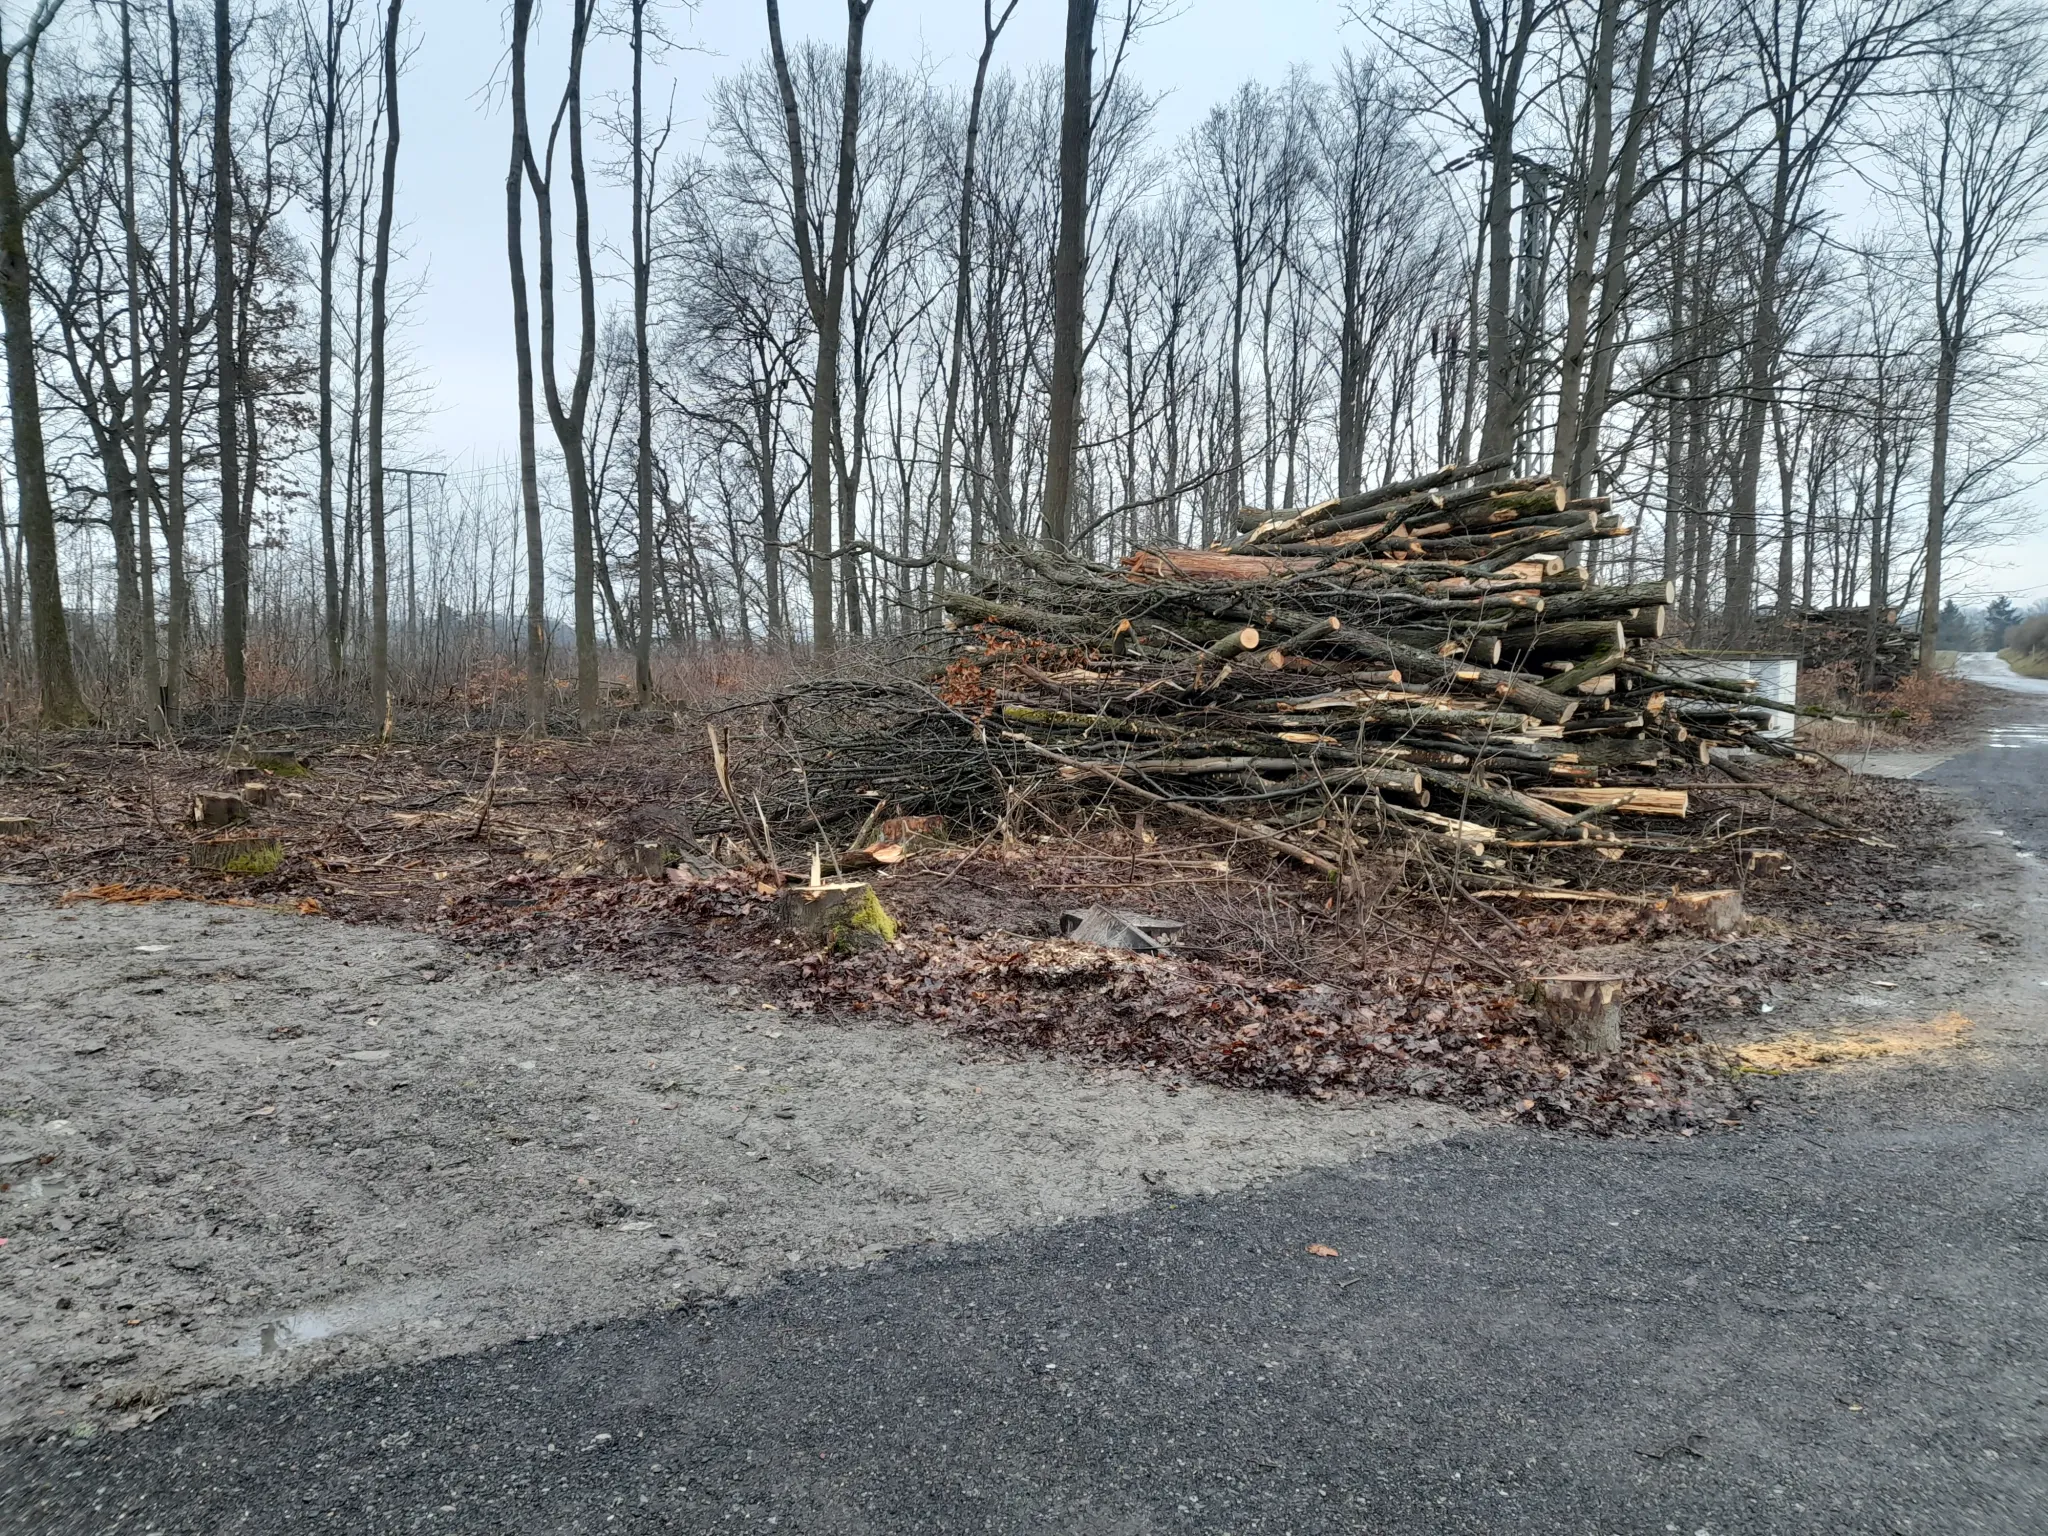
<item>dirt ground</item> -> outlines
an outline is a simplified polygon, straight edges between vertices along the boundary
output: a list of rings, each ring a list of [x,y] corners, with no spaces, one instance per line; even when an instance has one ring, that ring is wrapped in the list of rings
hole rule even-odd
[[[1798,770],[1786,781],[1851,832],[1742,791],[1702,791],[1684,849],[1648,834],[1585,878],[1645,902],[1390,901],[1366,916],[1323,908],[1310,887],[1229,849],[1204,848],[1110,819],[1057,836],[1028,829],[914,859],[878,878],[909,931],[901,945],[829,965],[778,944],[748,880],[627,881],[615,866],[622,845],[688,829],[699,772],[676,738],[644,732],[627,740],[529,745],[472,738],[377,750],[332,746],[258,818],[288,849],[275,875],[229,878],[188,869],[184,802],[223,781],[225,750],[85,742],[0,753],[0,812],[33,815],[37,831],[0,848],[0,995],[9,1000],[0,1082],[0,1432],[136,1424],[191,1391],[448,1354],[617,1316],[748,1293],[786,1274],[1259,1181],[1520,1119],[1542,1125],[1638,1128],[1712,1134],[1742,1122],[1744,1070],[1776,1072],[1969,1045],[1936,1004],[2005,960],[2011,940],[1971,906],[1983,851],[1950,842],[1953,812],[1921,786]],[[1567,961],[1628,975],[1636,1038],[1603,1079],[1533,1046],[1511,977]],[[1186,917],[1189,952],[1169,959],[1079,957],[1046,936],[1059,908],[1096,898]],[[1646,898],[1715,881],[1745,885],[1751,918],[1725,942],[1673,929]],[[1777,874],[1750,878],[1746,850],[1785,849]]]
[[[1397,1101],[1332,1105],[1166,1084],[1047,1060],[1000,1060],[913,1028],[812,1021],[706,989],[505,968],[429,938],[278,913],[183,903],[58,906],[45,888],[0,889],[0,993],[9,999],[0,1082],[0,1310],[0,1431],[135,1422],[191,1390],[451,1353],[603,1318],[753,1290],[792,1268],[858,1265],[892,1250],[1090,1215],[1176,1192],[1216,1191],[1439,1137],[1468,1122],[1455,1110]]]

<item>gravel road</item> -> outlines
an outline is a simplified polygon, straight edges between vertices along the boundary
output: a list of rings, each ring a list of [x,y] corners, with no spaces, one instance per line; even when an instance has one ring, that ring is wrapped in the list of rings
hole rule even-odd
[[[766,1174],[653,1108],[652,1071],[724,1087],[719,1073],[772,1060],[759,1020],[594,985],[450,972],[429,993],[498,1035],[434,1035],[380,996],[392,1062],[366,1063],[368,999],[442,953],[416,942],[212,912],[79,913],[68,940],[54,917],[18,902],[5,913],[48,957],[27,972],[43,998],[30,1077],[39,1113],[115,1144],[135,1133],[118,1121],[113,1074],[71,1103],[54,1023],[97,994],[63,978],[98,954],[231,930],[274,939],[262,975],[306,978],[281,999],[262,982],[216,1032],[208,1110],[182,1151],[100,1174],[111,1207],[178,1199],[183,1157],[248,1158],[243,1115],[291,1086],[349,1082],[408,1057],[450,1054],[412,1089],[312,1087],[339,1148],[352,1115],[405,1102],[393,1125],[467,1118],[469,1184],[440,1187],[393,1151],[349,1196],[347,1217],[387,1208],[378,1263],[451,1254],[440,1287],[487,1279],[525,1249],[592,1281],[592,1304],[558,1313],[591,1325],[382,1369],[331,1370],[213,1394],[117,1434],[47,1430],[0,1445],[0,1526],[32,1532],[2035,1533],[2048,1527],[2048,729],[2022,717],[1927,776],[1981,806],[1972,887],[1928,902],[1924,958],[1839,988],[1787,995],[1780,1016],[1804,1028],[1884,1020],[1897,1036],[1946,1042],[1873,1062],[1760,1080],[1742,1130],[1691,1140],[1599,1142],[1510,1130],[1442,1137],[1407,1106],[1333,1116],[1261,1097],[1210,1100],[1038,1065],[937,1063],[931,1038],[807,1027],[803,1059],[847,1063],[824,1081],[790,1074],[835,1133],[778,1157],[965,1189],[910,1214],[847,1177],[807,1199],[794,1179],[734,1201],[782,1223],[730,1270],[746,1295],[662,1312],[652,1242]],[[728,1159],[634,1195],[625,1131],[564,1152],[557,1143],[594,1107]],[[602,1012],[628,1058],[579,1067],[603,1088],[547,1094],[516,1060],[603,1035],[577,1011]],[[591,1221],[564,1186],[601,1154],[596,1180],[655,1227]],[[859,1258],[869,1231],[908,1237],[858,1270],[773,1263],[776,1244]],[[928,1117],[930,1147],[864,1139],[905,1091]],[[300,1021],[325,1032],[289,1069],[261,1067],[269,1025]],[[545,1233],[455,1234],[516,1204],[553,1209]],[[317,1002],[344,961],[370,969],[344,1028]],[[251,1191],[237,1242],[299,1243],[303,1262],[350,1239],[261,1237]],[[222,1342],[274,1312],[284,1293],[200,1324]],[[771,1101],[707,1092],[687,1118]],[[1176,1171],[1148,1185],[1140,1165],[1174,1148]],[[645,1067],[667,1019],[676,1065]],[[537,1138],[500,1147],[486,1113]],[[527,1295],[533,1270],[508,1269],[500,1293]]]

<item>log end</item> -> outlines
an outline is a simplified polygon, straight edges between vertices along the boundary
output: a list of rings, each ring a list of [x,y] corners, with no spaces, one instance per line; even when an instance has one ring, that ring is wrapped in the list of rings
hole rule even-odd
[[[1744,914],[1741,892],[1733,888],[1707,891],[1675,892],[1671,899],[1671,911],[1685,926],[1718,938],[1730,937],[1740,928]]]

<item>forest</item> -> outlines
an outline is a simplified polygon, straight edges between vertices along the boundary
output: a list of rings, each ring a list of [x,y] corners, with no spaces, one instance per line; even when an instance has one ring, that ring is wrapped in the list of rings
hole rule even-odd
[[[685,111],[653,81],[694,13],[660,0],[508,0],[492,87],[505,213],[497,284],[517,407],[517,458],[478,470],[411,451],[432,404],[405,341],[406,307],[435,301],[407,265],[402,165],[439,151],[405,134],[413,43],[442,20],[420,0],[8,0],[0,15],[0,319],[5,325],[11,478],[0,513],[0,674],[7,720],[172,728],[286,698],[367,717],[459,694],[542,730],[660,696],[666,670],[745,652],[821,666],[939,626],[945,596],[1039,546],[1085,562],[1237,538],[1246,507],[1281,513],[1455,464],[1487,463],[1612,505],[1627,533],[1586,547],[1592,579],[1673,582],[1672,633],[1698,646],[1762,646],[1776,625],[1819,610],[1904,611],[1930,668],[1960,562],[2029,526],[2042,445],[2039,266],[2048,226],[2048,40],[2039,8],[2005,0],[1439,0],[1353,6],[1322,58],[1208,104],[1185,135],[1162,134],[1146,48],[1166,10],[1152,0],[1064,0],[1064,58],[1034,67],[1005,57],[1023,0],[981,0],[981,47],[964,81],[867,49],[872,0],[846,0],[843,36],[800,38],[766,0],[757,43]]]

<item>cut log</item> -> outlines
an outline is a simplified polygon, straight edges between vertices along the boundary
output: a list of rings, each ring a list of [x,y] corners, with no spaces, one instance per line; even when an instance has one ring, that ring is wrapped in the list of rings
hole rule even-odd
[[[250,802],[239,794],[201,792],[194,795],[190,818],[198,826],[211,828],[227,826],[247,819],[250,812]]]
[[[881,822],[876,835],[878,842],[897,845],[908,851],[945,847],[949,841],[949,828],[945,817],[936,815],[892,817]]]
[[[1582,808],[1611,807],[1616,813],[1683,818],[1689,813],[1689,797],[1686,791],[1641,787],[1583,787],[1561,788],[1537,787],[1527,792],[1536,798],[1559,804]]]
[[[1328,638],[1342,629],[1342,621],[1332,616],[1328,616],[1316,620],[1297,631],[1279,640],[1264,653],[1264,663],[1270,670],[1279,670],[1284,667],[1285,658],[1300,648]]]
[[[1255,627],[1245,626],[1226,634],[1205,647],[1201,654],[1204,659],[1215,661],[1227,661],[1239,655],[1257,650],[1260,638],[1259,632]]]
[[[1673,893],[1670,909],[1680,922],[1691,928],[1717,938],[1728,937],[1738,930],[1743,918],[1742,893],[1734,889],[1715,890]]]
[[[1620,994],[1625,979],[1611,974],[1574,973],[1537,978],[1531,985],[1531,997],[1545,1026],[1542,1032],[1548,1047],[1561,1054],[1579,1058],[1610,1055],[1619,1051],[1622,1043]]]
[[[777,899],[776,911],[783,928],[796,937],[843,955],[881,946],[894,941],[899,929],[881,903],[872,886],[862,881],[841,881],[786,888]]]
[[[283,845],[277,837],[257,834],[242,834],[206,840],[193,844],[187,858],[190,867],[237,875],[265,875],[273,873],[280,867],[284,854]]]

